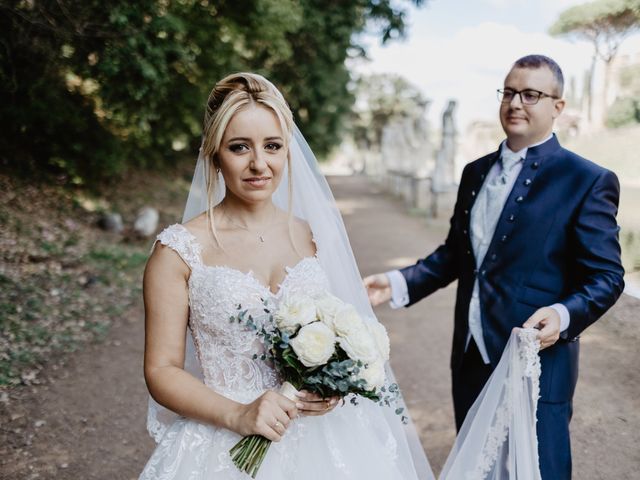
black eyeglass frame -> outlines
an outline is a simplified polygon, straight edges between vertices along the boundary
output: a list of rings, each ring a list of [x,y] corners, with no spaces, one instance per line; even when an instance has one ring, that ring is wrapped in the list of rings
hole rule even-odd
[[[560,99],[560,97],[553,95],[548,94],[544,92],[529,88],[518,91],[513,89],[508,88],[506,89],[496,89],[498,100],[502,103],[511,103],[517,94],[520,96],[520,100],[523,105],[534,105],[538,103],[541,98],[548,97],[556,100]],[[537,96],[534,102],[525,101],[522,94],[526,92],[533,92],[537,94]],[[506,92],[512,92],[512,97],[507,101],[504,100]]]

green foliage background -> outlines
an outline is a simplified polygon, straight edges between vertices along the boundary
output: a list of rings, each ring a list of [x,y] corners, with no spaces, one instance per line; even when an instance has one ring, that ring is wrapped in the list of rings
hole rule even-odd
[[[608,111],[607,126],[615,128],[640,123],[640,65],[631,65],[622,69],[620,73],[620,94]]]
[[[354,100],[347,87],[351,77],[345,65],[346,57],[364,54],[356,40],[358,32],[373,31],[386,41],[403,35],[408,4],[422,5],[423,0],[225,0],[217,1],[199,0],[85,0],[1,0],[0,13],[0,162],[26,173],[53,172],[74,183],[98,183],[134,167],[154,167],[175,160],[179,144],[195,150],[199,142],[204,101],[215,82],[230,72],[247,70],[264,74],[280,87],[292,107],[296,120],[318,155],[324,155],[339,142],[343,124]]]

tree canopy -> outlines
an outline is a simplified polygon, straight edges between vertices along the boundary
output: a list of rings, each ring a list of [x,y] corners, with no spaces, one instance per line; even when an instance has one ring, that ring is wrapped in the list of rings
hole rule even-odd
[[[552,35],[573,37],[586,40],[592,43],[594,49],[594,53],[587,81],[586,89],[588,101],[588,107],[587,114],[589,122],[595,121],[592,117],[592,85],[597,59],[600,58],[605,64],[604,84],[600,101],[602,108],[602,117],[596,120],[598,125],[603,125],[607,116],[608,106],[607,102],[611,71],[611,65],[624,38],[640,27],[640,0],[596,0],[588,3],[574,6],[562,12],[557,20],[551,27],[549,31]]]
[[[610,61],[616,54],[622,40],[640,26],[640,0],[598,0],[572,7],[562,12],[557,20],[549,30],[552,35],[570,35],[587,40],[593,43],[596,55],[606,62]]]
[[[356,101],[352,115],[351,127],[353,136],[356,143],[368,149],[379,149],[381,145],[384,127],[391,122],[403,118],[409,118],[413,120],[421,119],[424,115],[429,102],[423,95],[419,89],[400,76],[391,74],[373,74],[359,77],[354,83],[354,92],[356,96]]]
[[[266,75],[281,89],[292,107],[297,122],[318,154],[324,155],[339,142],[344,120],[353,105],[353,96],[347,88],[350,76],[345,63],[346,57],[363,53],[355,39],[360,31],[374,32],[385,42],[404,34],[407,6],[423,4],[423,0],[353,0],[345,2],[318,0],[142,0],[135,2],[120,0],[1,0],[0,7],[0,127],[4,133],[0,141],[0,161],[30,171],[56,171],[77,182],[103,179],[133,166],[155,166],[173,159],[181,149],[197,147],[201,133],[201,120],[207,95],[215,82],[230,72],[248,70]]]

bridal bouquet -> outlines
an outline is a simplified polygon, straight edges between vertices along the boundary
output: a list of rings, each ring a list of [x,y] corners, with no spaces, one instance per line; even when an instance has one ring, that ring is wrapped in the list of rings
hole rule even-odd
[[[230,318],[231,322],[243,323],[254,330],[264,340],[265,352],[261,358],[272,362],[285,382],[281,390],[282,394],[294,401],[296,392],[303,389],[326,398],[334,396],[343,397],[352,394],[388,405],[398,396],[398,388],[395,384],[385,387],[385,375],[384,364],[389,358],[390,344],[385,328],[378,322],[366,323],[358,314],[354,307],[326,292],[320,296],[292,295],[284,297],[278,308],[274,311],[264,302],[265,321],[257,323],[255,318],[239,304],[238,314]],[[253,435],[244,438],[230,450],[231,457],[237,467],[255,478],[271,442],[262,436]],[[357,403],[357,396],[352,396],[351,403]],[[400,407],[395,413],[403,414]]]

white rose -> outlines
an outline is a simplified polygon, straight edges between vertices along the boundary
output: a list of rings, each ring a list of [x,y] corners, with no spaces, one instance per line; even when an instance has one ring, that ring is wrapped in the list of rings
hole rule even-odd
[[[316,299],[316,303],[318,318],[330,328],[334,329],[334,321],[338,313],[345,307],[345,303],[343,301],[329,293],[325,293]]]
[[[347,337],[355,333],[359,333],[366,328],[364,322],[358,314],[354,307],[349,304],[338,311],[334,319],[334,329],[337,335],[343,337]]]
[[[295,338],[290,341],[291,346],[298,357],[302,364],[308,367],[313,367],[325,364],[335,352],[335,343],[336,339],[332,330],[324,324],[320,322],[315,322],[302,327]]]
[[[378,351],[378,348],[372,335],[370,334],[365,325],[363,325],[361,329],[352,331],[348,337],[339,337],[338,342],[341,347],[352,360],[359,360],[365,363],[371,362],[379,359],[380,355]]]
[[[308,324],[315,321],[317,313],[315,305],[311,298],[304,296],[297,296],[293,297],[286,297],[282,302],[280,306],[274,315],[277,327],[281,330],[290,334],[294,333],[297,328]]]
[[[367,323],[367,326],[375,341],[379,352],[381,357],[384,361],[388,361],[390,356],[390,344],[387,332],[385,327],[381,323],[377,322]]]
[[[377,361],[371,363],[360,369],[358,376],[359,379],[365,380],[366,384],[367,384],[366,389],[371,390],[378,388],[380,388],[384,385],[386,378],[384,367],[384,363],[381,361]]]

